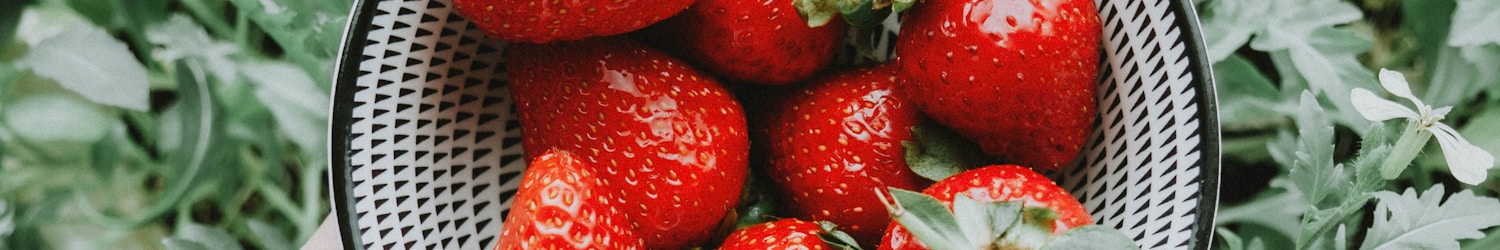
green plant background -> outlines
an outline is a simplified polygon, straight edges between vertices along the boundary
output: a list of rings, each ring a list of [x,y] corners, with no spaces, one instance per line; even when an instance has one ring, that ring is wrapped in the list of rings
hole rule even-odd
[[[0,0],[0,249],[290,249],[305,243],[329,210],[326,194],[326,122],[333,61],[352,1],[347,0]],[[1217,82],[1223,131],[1224,166],[1216,246],[1232,249],[1351,248],[1414,247],[1500,249],[1500,238],[1491,227],[1500,224],[1500,186],[1491,178],[1478,185],[1463,185],[1449,176],[1442,152],[1433,141],[1400,177],[1388,180],[1372,174],[1405,126],[1400,122],[1371,123],[1355,113],[1348,91],[1360,87],[1383,94],[1374,73],[1383,68],[1403,72],[1419,98],[1435,107],[1454,106],[1444,122],[1458,129],[1461,135],[1492,154],[1500,151],[1500,84],[1500,0],[1195,0]]]

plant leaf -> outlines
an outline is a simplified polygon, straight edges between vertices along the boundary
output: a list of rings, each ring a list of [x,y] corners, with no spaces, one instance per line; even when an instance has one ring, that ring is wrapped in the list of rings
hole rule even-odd
[[[251,232],[264,249],[273,250],[289,250],[294,249],[289,240],[285,237],[285,233],[281,230],[270,224],[262,220],[253,218],[247,220],[247,225]]]
[[[1217,86],[1220,99],[1220,111],[1221,123],[1225,130],[1254,130],[1274,126],[1286,118],[1295,114],[1295,107],[1282,107],[1288,106],[1276,88],[1275,84],[1256,68],[1250,61],[1239,55],[1231,55],[1213,65],[1214,74],[1219,82]]]
[[[1486,0],[1458,0],[1456,9],[1453,15],[1453,23],[1447,43],[1452,46],[1470,46],[1488,44],[1500,44],[1500,33],[1494,32],[1494,27],[1500,26],[1500,1]]]
[[[147,111],[149,101],[146,71],[144,67],[131,53],[124,43],[117,40],[99,27],[86,24],[77,24],[52,37],[43,40],[17,62],[18,66],[57,81],[63,87],[78,93],[93,102],[141,111]]]
[[[1477,197],[1468,189],[1453,194],[1443,201],[1445,192],[1442,185],[1435,185],[1418,196],[1414,188],[1409,188],[1401,194],[1385,191],[1374,194],[1379,200],[1374,211],[1373,222],[1360,249],[1459,249],[1458,239],[1478,239],[1485,235],[1479,230],[1500,225],[1500,205],[1500,200],[1490,197]]]
[[[1088,249],[1140,249],[1133,240],[1117,229],[1098,225],[1088,225],[1069,230],[1059,236],[1039,249],[1045,250]]]
[[[5,111],[0,116],[6,126],[19,137],[35,142],[65,142],[89,144],[99,140],[108,134],[113,125],[118,122],[109,111],[70,93],[58,91],[37,93],[21,96],[5,106]]]
[[[954,196],[953,201],[952,213],[963,236],[973,245],[986,245],[997,231],[992,231],[993,227],[993,221],[988,213],[990,209],[984,204],[974,200],[966,194],[961,193]]]
[[[254,63],[246,63],[244,69],[247,79],[257,85],[255,96],[270,110],[282,132],[286,133],[291,140],[304,150],[314,151],[324,149],[326,144],[326,124],[328,117],[328,93],[318,88],[311,77],[302,69],[287,63],[265,61]],[[323,154],[309,154],[317,161],[322,161]]]
[[[239,75],[238,66],[229,56],[239,52],[240,47],[232,43],[214,39],[201,26],[186,15],[176,14],[168,18],[166,22],[150,26],[145,32],[146,39],[161,48],[154,55],[158,61],[173,62],[186,58],[194,58],[205,63],[209,71],[219,83],[231,86],[236,83]]]
[[[1268,19],[1264,18],[1272,5],[1262,1],[1240,0],[1218,0],[1206,4],[1202,17],[1203,29],[1209,61],[1216,64],[1233,55],[1235,51],[1249,42],[1252,35],[1264,28]],[[1228,80],[1235,78],[1224,77],[1219,79]],[[1229,86],[1233,84],[1224,84],[1220,87]],[[1222,91],[1219,93],[1234,93]]]
[[[201,244],[193,241],[177,238],[162,238],[162,243],[166,249],[171,250],[209,250],[211,249]]]
[[[228,233],[221,230],[196,223],[189,222],[181,225],[178,229],[174,238],[180,239],[201,245],[207,249],[226,250],[234,250],[243,249],[236,239]]]
[[[965,245],[972,241],[967,240],[952,213],[944,204],[932,197],[921,193],[894,188],[888,188],[893,204],[888,202],[886,206],[901,209],[888,209],[892,214],[894,221],[900,224],[920,242],[931,249],[977,249],[977,246]],[[886,198],[882,194],[881,199]]]
[[[1475,115],[1470,117],[1469,121],[1459,130],[1459,134],[1470,141],[1476,146],[1492,155],[1500,155],[1500,131],[1494,128],[1500,128],[1500,105],[1492,104]],[[1500,162],[1495,165],[1500,167]]]
[[[914,172],[921,176],[934,181],[938,181],[969,169],[979,167],[996,161],[991,157],[984,154],[977,145],[950,129],[934,123],[924,123],[911,129],[915,141],[903,141],[902,145],[904,149],[905,161]]]

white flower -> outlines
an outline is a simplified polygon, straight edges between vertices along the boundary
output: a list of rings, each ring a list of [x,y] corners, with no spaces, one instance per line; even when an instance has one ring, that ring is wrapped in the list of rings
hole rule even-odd
[[[1436,137],[1449,165],[1450,171],[1457,180],[1471,185],[1483,182],[1487,176],[1486,170],[1494,166],[1494,159],[1492,155],[1463,138],[1451,127],[1440,122],[1451,110],[1451,106],[1434,109],[1424,103],[1412,94],[1403,75],[1399,72],[1381,69],[1379,77],[1382,87],[1394,95],[1411,101],[1419,109],[1415,111],[1398,103],[1379,98],[1371,91],[1355,87],[1351,92],[1351,100],[1358,112],[1367,119],[1378,122],[1396,118],[1408,118],[1410,123],[1401,140],[1397,142],[1396,148],[1386,164],[1389,171],[1391,164],[1400,164],[1393,174],[1387,173],[1387,178],[1393,178],[1415,155],[1425,143],[1428,133]],[[1404,159],[1397,159],[1404,147],[1412,153]],[[1409,136],[1416,139],[1409,142]]]

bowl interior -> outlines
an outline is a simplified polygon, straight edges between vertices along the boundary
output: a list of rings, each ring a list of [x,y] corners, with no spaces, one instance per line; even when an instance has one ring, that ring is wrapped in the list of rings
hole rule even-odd
[[[335,211],[346,248],[369,249],[483,249],[492,247],[525,166],[501,53],[506,44],[490,39],[451,10],[449,0],[370,0],[357,3],[340,57],[330,130]],[[1204,248],[1210,243],[1217,190],[1219,142],[1212,83],[1190,1],[1097,1],[1104,28],[1098,97],[1099,120],[1075,166],[1050,176],[1084,203],[1099,224],[1120,228],[1146,248]],[[890,25],[884,40],[894,39],[894,26]]]

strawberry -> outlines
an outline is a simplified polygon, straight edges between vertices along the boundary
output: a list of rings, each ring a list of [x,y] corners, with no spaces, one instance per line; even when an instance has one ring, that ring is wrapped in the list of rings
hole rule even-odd
[[[758,224],[737,230],[728,236],[725,242],[719,249],[724,250],[763,249],[808,249],[812,250],[827,249],[849,249],[854,248],[850,243],[847,235],[834,230],[834,224],[825,222],[811,222],[789,218],[770,222]]]
[[[909,8],[903,21],[896,48],[901,77],[896,88],[932,119],[951,128],[976,142],[986,153],[1006,157],[1010,162],[1043,170],[1059,170],[1080,152],[1096,113],[1095,95],[1101,28],[1093,0],[961,0],[957,1],[929,1]]]
[[[781,113],[770,118],[772,125],[762,128],[766,131],[769,163],[766,173],[778,186],[788,200],[786,206],[790,216],[808,220],[829,221],[840,225],[859,242],[872,247],[890,221],[873,193],[864,191],[876,188],[894,187],[906,189],[916,189],[931,183],[912,171],[905,162],[902,142],[913,140],[911,128],[921,119],[918,111],[902,97],[892,94],[895,76],[891,66],[873,69],[861,69],[822,77],[796,89],[777,109]]]
[[[986,249],[1031,249],[1048,244],[1067,244],[1053,242],[1060,240],[1062,235],[1079,228],[1092,227],[1086,233],[1095,233],[1090,216],[1080,203],[1049,179],[1026,167],[1011,165],[993,165],[963,172],[941,180],[919,193],[892,189],[891,196],[898,201],[892,204],[883,196],[876,196],[887,204],[887,210],[899,223],[892,223],[878,249],[943,249],[982,249],[972,247],[986,245],[1000,248],[981,248]],[[1122,233],[1110,239],[1123,239],[1125,248],[1134,245]],[[946,216],[948,221],[921,220]],[[919,226],[910,231],[906,226]],[[914,219],[924,223],[911,223]]]
[[[694,70],[681,61],[627,39],[612,37],[543,45],[516,44],[506,50],[507,67],[523,136],[522,143],[526,156],[538,155],[543,149],[560,148],[577,152],[583,161],[597,168],[604,185],[620,193],[621,209],[631,215],[632,225],[650,249],[679,249],[705,243],[739,198],[747,173],[748,140],[745,117],[739,104],[717,81]]]
[[[544,43],[561,40],[567,41],[593,37],[608,36],[625,33],[643,28],[677,14],[692,4],[694,0],[581,0],[559,1],[515,0],[453,0],[455,11],[477,26],[491,38],[515,42]]]
[[[812,28],[799,16],[789,0],[701,0],[680,14],[646,29],[640,37],[653,41],[657,46],[671,51],[713,72],[732,80],[763,84],[781,85],[804,80],[822,69],[830,63],[841,44],[845,29],[841,22]]]
[[[513,205],[503,227],[496,250],[520,249],[642,249],[642,242],[627,226],[626,214],[616,207],[620,205],[614,193],[605,189],[602,179],[597,177],[594,169],[588,167],[568,151],[551,150],[533,159],[522,177],[522,182],[513,199]]]

